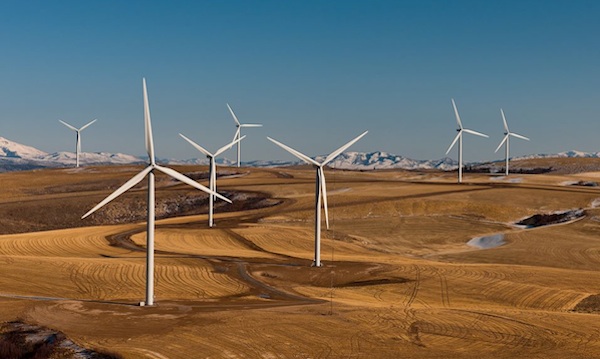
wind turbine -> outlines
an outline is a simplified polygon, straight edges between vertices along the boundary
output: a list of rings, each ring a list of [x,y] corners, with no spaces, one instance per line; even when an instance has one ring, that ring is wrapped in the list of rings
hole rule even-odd
[[[227,106],[235,122],[236,126],[236,131],[234,136],[233,141],[239,140],[240,138],[241,132],[241,128],[260,127],[262,127],[262,124],[241,124],[237,118],[237,117],[231,107],[230,107],[228,103]],[[237,143],[237,167],[240,167],[241,159],[241,147],[239,141]]]
[[[193,146],[198,150],[203,153],[208,157],[210,161],[209,182],[209,186],[210,190],[216,192],[216,165],[215,160],[217,156],[218,156],[246,137],[247,136],[243,136],[239,139],[233,141],[217,150],[215,153],[211,153],[187,137],[180,133],[179,135]],[[209,227],[213,227],[214,197],[213,195],[209,195]]]
[[[507,123],[505,116],[505,115],[502,109],[500,109],[502,117],[505,130],[504,135],[505,135],[503,139],[495,151],[495,153],[499,150],[504,143],[506,143],[505,152],[506,160],[505,158],[506,164],[506,168],[505,173],[507,177],[509,174],[509,140],[510,136],[511,136],[525,140],[529,141],[530,139],[524,136],[520,135],[519,134],[510,132]]]
[[[81,217],[84,219],[117,197],[141,182],[144,177],[148,176],[147,217],[147,250],[146,273],[146,301],[139,304],[150,306],[154,304],[154,242],[155,220],[155,183],[154,172],[157,170],[191,186],[203,191],[210,195],[214,195],[227,202],[231,203],[231,201],[219,194],[212,191],[186,176],[174,170],[156,164],[155,157],[151,124],[150,112],[146,87],[146,82],[144,77],[143,82],[144,116],[145,126],[145,145],[149,160],[149,165],[84,215]]]
[[[485,134],[468,129],[463,128],[457,108],[455,103],[453,99],[451,99],[454,110],[458,126],[457,130],[458,132],[457,136],[456,136],[446,152],[447,155],[453,147],[457,141],[459,142],[458,149],[459,161],[458,182],[462,184],[462,166],[463,168],[462,161],[462,137],[464,132],[479,136],[488,138],[489,136]]]
[[[329,229],[326,184],[324,172],[324,166],[331,161],[369,132],[366,130],[365,132],[344,145],[326,157],[325,160],[320,163],[313,159],[267,136],[269,140],[295,156],[309,164],[312,164],[316,170],[315,209],[315,250],[313,266],[317,267],[321,267],[320,254],[321,222],[321,200],[323,200],[323,204],[326,222],[326,228]]]
[[[98,120],[96,119],[93,120],[79,129],[61,120],[59,120],[59,122],[76,132],[76,167],[79,167],[79,155],[81,151],[81,136],[80,134],[84,129],[88,127],[92,124]]]

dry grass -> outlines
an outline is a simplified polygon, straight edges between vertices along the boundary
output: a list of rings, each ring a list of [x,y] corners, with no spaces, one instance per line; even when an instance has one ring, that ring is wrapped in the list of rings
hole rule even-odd
[[[230,193],[261,193],[281,204],[258,209],[254,199],[240,200],[235,212],[218,212],[215,219],[217,228],[207,228],[204,214],[158,220],[156,236],[156,308],[142,308],[135,305],[144,294],[145,228],[143,223],[92,226],[98,218],[82,223],[87,227],[56,229],[55,219],[63,227],[82,226],[79,216],[140,169],[125,167],[79,169],[0,174],[0,199],[0,228],[5,234],[0,237],[0,321],[22,320],[57,329],[83,347],[106,348],[127,358],[253,357],[272,358],[317,357],[340,358],[434,358],[595,357],[600,355],[597,315],[598,308],[600,249],[600,209],[589,208],[585,219],[565,224],[524,230],[510,224],[532,214],[587,207],[600,196],[599,189],[564,186],[563,182],[594,178],[597,174],[561,175],[522,175],[518,181],[483,175],[466,174],[467,185],[455,185],[452,173],[387,171],[383,172],[327,171],[331,229],[323,232],[322,255],[324,268],[310,268],[313,252],[314,171],[306,168],[250,169],[241,177],[220,179],[219,188]],[[507,245],[483,251],[464,245],[472,237],[504,232]],[[158,192],[164,199],[193,193],[188,189],[162,178]],[[144,196],[142,187],[127,200],[116,199],[112,209],[118,212],[120,204],[140,202]],[[190,167],[179,169],[189,172],[198,170]]]

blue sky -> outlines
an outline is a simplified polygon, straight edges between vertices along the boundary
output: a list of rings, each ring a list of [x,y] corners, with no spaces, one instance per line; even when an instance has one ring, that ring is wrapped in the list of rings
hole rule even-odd
[[[181,132],[212,151],[231,139],[235,128],[225,105],[228,101],[242,121],[263,123],[264,128],[247,130],[243,146],[243,159],[291,159],[289,155],[265,139],[269,135],[309,155],[326,154],[367,129],[371,132],[351,149],[359,151],[386,151],[418,159],[442,158],[456,132],[450,99],[455,98],[465,127],[489,134],[492,139],[465,138],[465,161],[500,159],[502,155],[493,153],[503,134],[499,108],[503,107],[512,130],[530,137],[532,141],[511,141],[511,155],[569,150],[600,151],[600,69],[600,20],[600,1],[366,1],[0,1],[0,136],[50,152],[73,150],[75,135],[58,123],[59,118],[78,127],[97,117],[98,122],[83,132],[83,151],[124,152],[137,155],[144,154],[141,78],[147,79],[158,157],[182,159],[201,156],[176,134]],[[224,155],[234,159],[233,151]]]

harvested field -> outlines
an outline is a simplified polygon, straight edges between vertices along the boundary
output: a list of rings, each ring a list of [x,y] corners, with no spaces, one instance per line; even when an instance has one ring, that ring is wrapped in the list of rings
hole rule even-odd
[[[564,186],[564,182],[593,181],[597,173],[519,175],[519,181],[501,180],[482,174],[466,174],[466,184],[457,185],[453,173],[388,171],[366,172],[327,170],[331,230],[322,232],[322,268],[311,267],[314,244],[314,170],[303,168],[244,169],[243,175],[221,177],[218,188],[237,202],[216,208],[215,228],[208,228],[202,194],[158,176],[157,198],[178,208],[156,222],[156,307],[140,307],[136,304],[144,299],[145,263],[144,185],[130,195],[115,200],[107,210],[82,221],[79,217],[132,175],[138,167],[96,167],[74,171],[61,169],[0,174],[0,227],[0,320],[6,329],[13,323],[70,339],[79,348],[87,348],[128,358],[435,358],[589,358],[600,357],[599,321],[600,305],[600,209],[590,205],[600,197],[600,190],[590,186]],[[512,224],[524,218],[576,208],[585,209],[585,218],[549,226],[522,229]],[[475,237],[501,237],[502,245],[484,249],[466,244]],[[202,183],[204,177],[197,167],[183,167],[178,170],[196,174]],[[548,163],[531,161],[526,166],[544,167]],[[120,219],[136,207],[136,214]]]

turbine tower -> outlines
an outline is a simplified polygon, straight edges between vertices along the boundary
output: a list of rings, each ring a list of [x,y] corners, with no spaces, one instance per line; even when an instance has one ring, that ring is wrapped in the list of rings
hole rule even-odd
[[[505,150],[505,159],[506,163],[505,174],[507,177],[509,174],[509,148],[510,136],[518,138],[529,141],[530,139],[524,136],[514,133],[510,132],[507,123],[504,112],[500,109],[502,117],[505,130],[504,135],[505,135],[503,139],[495,151],[495,154],[499,150],[504,143],[506,143]]]
[[[240,123],[237,117],[231,107],[230,107],[228,103],[227,106],[234,120],[236,127],[236,131],[234,136],[233,141],[239,140],[240,140],[241,132],[241,128],[260,127],[262,127],[262,124],[244,124]],[[241,159],[241,146],[239,141],[237,143],[237,167],[240,167]]]
[[[76,167],[79,167],[79,155],[81,151],[81,137],[80,133],[86,128],[93,124],[98,119],[94,119],[94,120],[85,125],[79,129],[61,120],[58,121],[61,123],[72,130],[76,132]]]
[[[313,166],[316,170],[315,208],[315,236],[314,259],[313,266],[317,267],[321,267],[320,252],[321,226],[321,202],[323,202],[326,222],[326,228],[329,229],[326,184],[324,172],[324,166],[331,161],[356,142],[368,133],[366,130],[365,132],[344,145],[326,157],[325,160],[320,163],[313,159],[269,137],[266,138],[298,158]]]
[[[199,151],[206,155],[210,162],[209,179],[209,189],[216,193],[216,164],[215,160],[217,156],[218,156],[246,137],[247,136],[243,136],[239,139],[233,141],[217,150],[215,153],[211,153],[187,137],[180,133],[179,135],[193,146]],[[213,221],[214,203],[214,196],[209,194],[209,219],[208,221],[209,227],[213,227],[214,223]]]
[[[458,147],[459,164],[458,179],[458,183],[462,183],[462,172],[463,164],[462,157],[463,159],[462,146],[462,137],[464,132],[479,136],[488,138],[489,136],[485,134],[468,129],[463,128],[457,108],[455,103],[453,99],[451,99],[454,110],[458,126],[457,131],[458,133],[451,144],[446,152],[447,155],[453,147],[457,141],[459,142]]]
[[[154,172],[157,170],[191,186],[231,203],[231,201],[219,194],[212,191],[186,176],[174,170],[156,164],[154,149],[149,106],[145,79],[144,77],[143,82],[144,116],[145,126],[145,145],[149,160],[148,166],[128,181],[84,215],[81,217],[84,219],[143,180],[144,177],[148,176],[147,216],[147,250],[146,273],[146,301],[139,304],[151,306],[154,304],[154,242],[155,220],[155,185]]]

